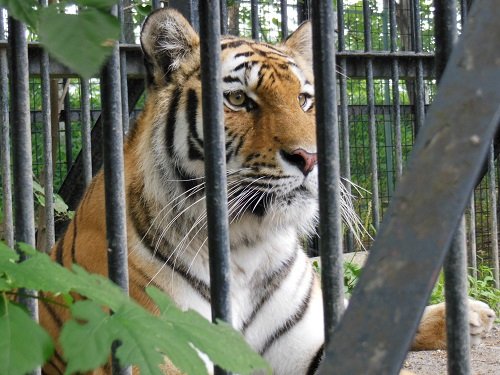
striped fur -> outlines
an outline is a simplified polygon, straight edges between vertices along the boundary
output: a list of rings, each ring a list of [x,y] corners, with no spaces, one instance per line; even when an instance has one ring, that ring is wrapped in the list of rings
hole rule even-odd
[[[230,220],[232,321],[236,329],[240,330],[253,348],[267,359],[277,374],[313,374],[322,356],[323,338],[322,296],[318,279],[300,245],[299,238],[314,231],[317,213],[317,171],[313,159],[306,161],[294,151],[301,150],[311,156],[316,150],[314,95],[309,24],[304,24],[282,45],[274,46],[234,37],[224,38],[221,43],[226,147],[228,206]],[[161,10],[153,13],[144,23],[141,39],[148,76],[148,95],[144,111],[129,135],[125,147],[125,171],[130,287],[131,296],[153,312],[154,307],[144,291],[145,286],[152,284],[169,294],[182,309],[192,308],[210,319],[210,291],[204,187],[204,144],[201,109],[199,37],[180,14],[172,10]],[[106,275],[107,270],[103,173],[99,173],[88,189],[67,232],[55,245],[53,259],[66,267],[76,263],[90,271]],[[42,306],[42,321],[56,337],[66,314],[56,306]],[[45,369],[46,374],[61,373],[65,367],[60,350]],[[168,368],[165,373],[177,373],[174,369]]]

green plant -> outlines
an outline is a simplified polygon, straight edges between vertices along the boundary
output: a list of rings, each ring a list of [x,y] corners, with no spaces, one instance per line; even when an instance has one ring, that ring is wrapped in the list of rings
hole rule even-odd
[[[58,3],[45,7],[40,6],[38,0],[0,0],[0,6],[6,8],[11,16],[27,24],[30,29],[39,36],[41,42],[50,54],[61,62],[87,79],[97,72],[111,52],[112,48],[120,33],[120,26],[117,18],[112,16],[109,12],[110,7],[115,4],[118,0],[63,0]],[[67,14],[70,5],[75,5],[79,7],[79,14]]]
[[[206,374],[206,367],[196,351],[204,352],[214,363],[225,369],[239,373],[252,373],[259,369],[270,371],[268,366],[262,358],[251,350],[242,335],[223,322],[211,323],[195,312],[179,310],[163,292],[154,288],[148,288],[147,292],[158,308],[159,313],[156,317],[125,295],[118,287],[102,276],[89,274],[75,264],[71,270],[62,267],[43,254],[24,244],[18,244],[19,250],[27,255],[28,259],[19,263],[19,255],[0,241],[0,352],[0,373],[5,375],[25,373],[44,363],[53,354],[54,344],[46,331],[28,316],[24,308],[13,301],[21,288],[38,291],[38,297],[49,303],[55,303],[70,310],[73,317],[64,324],[59,341],[68,365],[66,373],[85,372],[102,365],[108,360],[112,343],[118,339],[121,343],[116,353],[121,365],[137,365],[143,374],[161,374],[160,367],[166,355],[180,369],[189,374]],[[69,293],[76,293],[86,298],[82,301],[75,301]],[[62,297],[55,301],[54,296]]]
[[[344,262],[344,291],[346,296],[350,297],[354,289],[361,274],[362,268],[361,266],[353,262]]]
[[[74,211],[70,211],[68,205],[64,201],[58,194],[53,194],[54,204],[54,212],[57,219],[72,219],[74,216]],[[33,180],[33,188],[34,196],[36,201],[41,207],[45,207],[45,200],[46,200],[44,188],[35,180]]]
[[[492,269],[484,264],[478,267],[477,272],[477,278],[476,278],[468,274],[468,295],[473,298],[487,303],[499,316],[500,312],[500,289],[496,288]],[[435,285],[430,297],[430,304],[436,304],[445,301],[445,297],[444,274],[441,272]]]

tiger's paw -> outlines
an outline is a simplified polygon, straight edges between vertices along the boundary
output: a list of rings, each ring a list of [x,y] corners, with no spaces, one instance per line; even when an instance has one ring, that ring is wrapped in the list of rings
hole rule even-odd
[[[412,350],[429,350],[446,349],[447,345],[446,338],[446,318],[445,303],[441,303],[436,305],[427,306],[425,310],[414,341],[412,346]],[[469,298],[469,311],[470,341],[471,345],[476,345],[480,344],[482,340],[491,330],[496,317],[495,313],[486,303]]]

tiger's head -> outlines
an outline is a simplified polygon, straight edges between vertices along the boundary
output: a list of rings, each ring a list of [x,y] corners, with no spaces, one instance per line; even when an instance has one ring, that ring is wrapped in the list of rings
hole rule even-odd
[[[275,46],[233,36],[223,37],[221,42],[222,91],[224,106],[224,121],[228,186],[228,207],[231,226],[231,240],[263,228],[274,230],[291,226],[300,233],[311,231],[314,227],[317,210],[317,170],[314,93],[312,66],[311,26],[305,22],[283,44]],[[204,143],[201,98],[199,37],[182,15],[174,10],[161,9],[151,14],[143,25],[141,38],[148,78],[148,97],[145,112],[151,125],[142,145],[145,191],[163,205],[174,197],[182,197],[184,214],[196,219],[204,207],[203,197],[204,175]]]

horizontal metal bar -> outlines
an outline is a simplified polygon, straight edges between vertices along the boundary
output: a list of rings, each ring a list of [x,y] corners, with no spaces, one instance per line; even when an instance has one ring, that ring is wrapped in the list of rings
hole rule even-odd
[[[336,329],[326,352],[326,359],[321,366],[319,374],[395,374],[400,369],[439,270],[480,171],[500,119],[500,38],[500,8],[495,6],[496,0],[484,0],[473,4],[468,23],[461,40],[455,49],[441,81],[439,91],[417,140],[406,173],[402,178],[391,203],[344,317]]]
[[[338,58],[344,57],[346,60],[347,72],[341,72],[351,78],[364,78],[366,74],[365,69],[367,59],[371,58],[373,62],[373,73],[375,79],[382,78],[391,79],[391,62],[397,57],[399,64],[399,75],[401,79],[412,78],[416,78],[416,72],[415,61],[420,61],[423,66],[423,74],[425,78],[435,78],[434,61],[434,55],[430,53],[419,53],[402,51],[398,52],[376,51],[367,52],[357,51],[346,51],[337,53]],[[127,74],[129,78],[137,78],[144,77],[145,73],[142,53],[139,45],[133,44],[120,44],[120,51],[125,51],[127,67]],[[39,76],[40,68],[41,52],[42,48],[40,44],[34,42],[28,44],[29,60],[29,70],[30,76]],[[50,59],[50,75],[53,77],[73,77],[78,78],[77,74],[53,59]],[[5,48],[7,43],[4,41],[0,41],[0,48]]]

